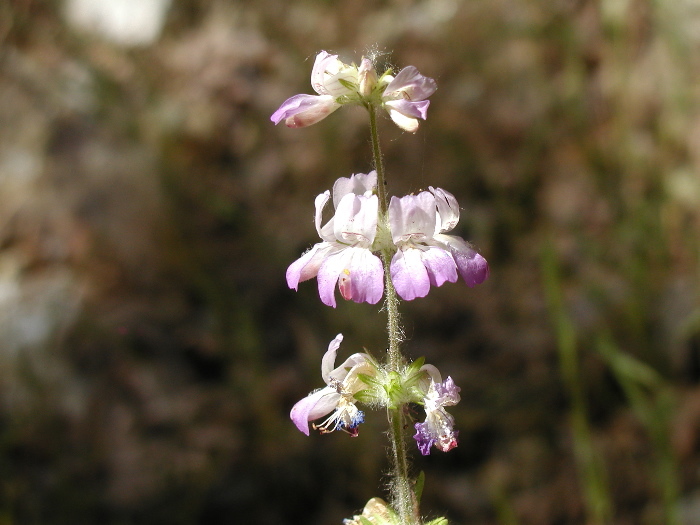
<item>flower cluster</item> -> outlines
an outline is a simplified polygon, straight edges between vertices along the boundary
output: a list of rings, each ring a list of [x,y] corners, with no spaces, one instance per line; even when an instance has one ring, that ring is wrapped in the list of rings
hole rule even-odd
[[[324,304],[335,307],[335,285],[346,300],[376,304],[383,296],[384,280],[382,263],[377,253],[391,259],[390,272],[392,282],[399,296],[407,301],[427,295],[431,286],[440,286],[445,282],[456,282],[459,274],[470,287],[483,282],[489,275],[488,263],[472,246],[461,238],[446,234],[457,225],[459,218],[459,206],[454,196],[445,190],[432,187],[418,194],[391,199],[386,216],[380,214],[377,197],[374,192],[377,182],[376,172],[357,174],[337,180],[333,188],[332,198],[336,214],[323,226],[323,209],[331,199],[331,192],[327,191],[316,198],[315,226],[322,242],[315,245],[289,267],[286,274],[288,286],[297,291],[299,283],[317,276],[319,295]]]
[[[372,61],[366,57],[362,59],[360,66],[348,65],[339,60],[338,56],[322,51],[316,57],[311,76],[311,86],[318,95],[298,94],[286,100],[270,118],[276,124],[284,120],[287,126],[293,128],[305,127],[317,123],[343,105],[350,104],[370,105],[384,108],[395,123],[404,130],[415,134],[419,126],[419,119],[426,119],[429,103],[426,99],[436,91],[437,87],[433,79],[421,75],[415,67],[409,66],[403,69],[394,77],[389,69],[379,77]]]
[[[338,367],[334,367],[338,350],[343,339],[342,334],[338,334],[331,342],[322,360],[321,373],[326,386],[313,392],[295,404],[289,415],[297,428],[308,436],[310,432],[309,423],[323,434],[341,430],[354,437],[358,435],[358,426],[364,422],[364,412],[357,407],[358,401],[373,406],[392,408],[400,404],[413,403],[423,405],[426,413],[425,422],[415,424],[417,445],[423,455],[428,455],[432,446],[446,453],[457,445],[458,432],[453,429],[454,419],[443,407],[457,404],[460,400],[459,389],[449,376],[443,383],[439,370],[432,365],[425,365],[420,359],[397,372],[390,372],[379,365],[368,353],[354,353]],[[318,424],[312,422],[324,417],[324,421]]]

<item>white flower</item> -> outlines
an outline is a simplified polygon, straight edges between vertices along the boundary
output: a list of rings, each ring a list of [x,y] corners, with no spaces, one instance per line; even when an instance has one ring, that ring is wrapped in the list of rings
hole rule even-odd
[[[351,96],[357,92],[359,71],[357,67],[345,64],[339,60],[337,56],[322,51],[316,57],[311,76],[311,85],[318,95],[299,94],[287,99],[270,118],[276,124],[284,120],[287,126],[293,128],[305,127],[314,124],[339,108],[341,104],[338,100],[345,96]]]
[[[333,202],[336,209],[335,216],[322,227],[322,211],[331,196],[329,190],[318,196],[315,202],[316,209],[315,222],[317,231],[323,242],[316,244],[289,267],[286,275],[288,286],[297,291],[299,283],[317,276],[319,295],[324,304],[336,307],[335,290],[337,284],[342,296],[347,300],[375,304],[382,298],[384,286],[382,261],[370,251],[376,235],[378,215],[378,197],[371,192],[376,184],[376,172],[337,179],[333,189]]]
[[[367,387],[359,377],[359,373],[371,377],[376,376],[376,365],[369,355],[362,353],[353,354],[337,368],[333,368],[335,362],[337,351],[343,339],[342,333],[338,335],[330,344],[322,360],[322,377],[327,386],[313,392],[295,404],[290,413],[290,417],[300,431],[309,436],[309,423],[330,413],[331,414],[322,424],[312,426],[324,433],[340,429],[355,437],[358,433],[357,426],[364,421],[364,414],[355,404],[354,394]]]

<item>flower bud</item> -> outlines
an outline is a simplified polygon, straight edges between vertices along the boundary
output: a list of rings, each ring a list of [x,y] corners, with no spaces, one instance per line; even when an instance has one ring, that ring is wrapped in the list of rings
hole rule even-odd
[[[360,96],[369,97],[377,83],[378,77],[372,61],[367,58],[363,58],[358,71],[359,89]]]
[[[400,525],[400,520],[396,513],[385,501],[380,498],[374,497],[368,501],[361,514],[353,517],[353,519],[347,519],[343,520],[343,525],[361,525],[368,523],[379,525]]]

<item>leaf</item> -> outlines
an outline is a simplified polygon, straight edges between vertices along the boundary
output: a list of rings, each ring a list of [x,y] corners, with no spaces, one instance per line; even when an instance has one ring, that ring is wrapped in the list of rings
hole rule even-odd
[[[424,471],[421,471],[415,481],[414,486],[414,491],[416,498],[417,502],[420,503],[424,486],[425,479],[425,475]]]
[[[604,339],[599,342],[598,348],[601,354],[618,376],[632,380],[636,383],[651,388],[658,387],[663,384],[663,379],[659,373],[653,368],[647,364],[633,356],[619,351],[613,343]]]

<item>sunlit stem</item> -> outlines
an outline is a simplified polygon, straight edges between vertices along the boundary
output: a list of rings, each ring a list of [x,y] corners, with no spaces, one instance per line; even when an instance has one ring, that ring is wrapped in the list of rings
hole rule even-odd
[[[379,201],[380,211],[384,216],[387,213],[388,203],[386,188],[386,182],[384,173],[383,160],[380,147],[377,128],[376,115],[376,108],[371,104],[367,104],[370,120],[370,129],[374,162],[374,166],[377,173],[377,189]]]
[[[413,484],[408,475],[409,471],[404,431],[406,418],[404,411],[405,406],[401,405],[398,409],[388,410],[389,430],[390,439],[392,446],[391,450],[394,475],[391,487],[392,491],[392,503],[401,520],[401,524],[412,525],[421,525],[418,502],[413,489]]]
[[[400,405],[396,408],[387,410],[391,448],[390,461],[392,465],[393,478],[391,485],[393,506],[399,516],[403,525],[420,525],[420,513],[409,475],[405,430],[406,426],[405,405]],[[402,334],[398,307],[399,299],[391,279],[390,271],[391,253],[381,253],[385,279],[385,309],[387,313],[388,355],[389,371],[399,371],[404,361],[400,349]],[[380,212],[380,220],[388,221],[388,201],[385,174],[377,129],[376,112],[374,105],[368,104],[367,108],[369,113],[371,138],[374,162],[374,167],[377,173],[377,190]]]
[[[387,328],[389,341],[388,354],[390,371],[397,371],[404,362],[399,348],[402,337],[402,333],[398,308],[399,300],[390,275],[390,254],[382,253],[385,281],[385,307],[387,314]],[[370,127],[374,164],[377,175],[377,190],[379,202],[380,220],[388,221],[388,201],[383,162],[377,130],[376,111],[374,106],[368,105],[368,109],[370,120]]]

